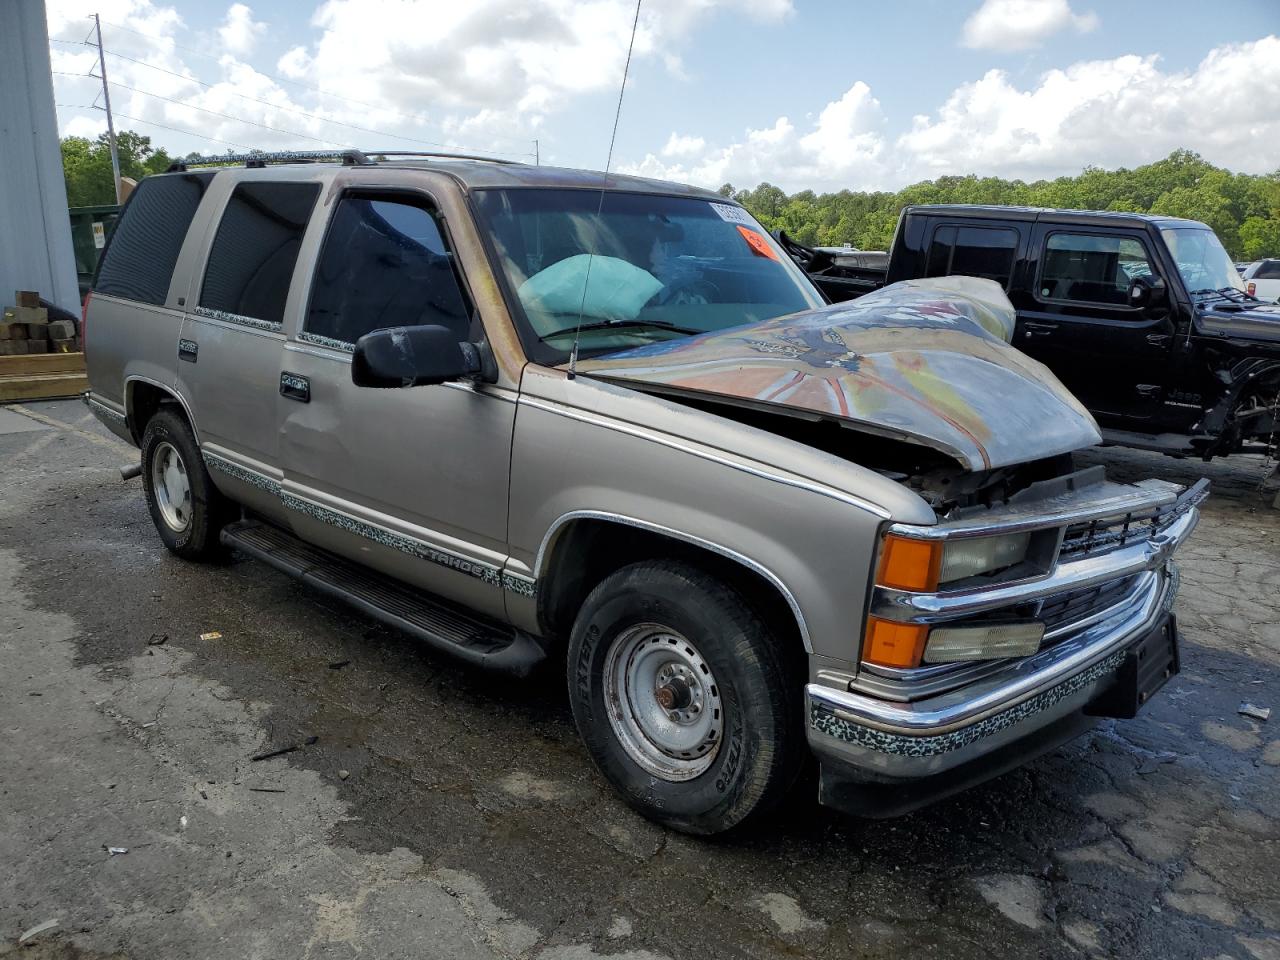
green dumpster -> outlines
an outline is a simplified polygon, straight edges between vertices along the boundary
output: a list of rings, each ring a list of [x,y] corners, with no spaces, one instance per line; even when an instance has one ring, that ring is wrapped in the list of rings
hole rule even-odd
[[[74,254],[81,298],[89,290],[102,251],[119,215],[120,206],[113,204],[69,208],[69,214]]]

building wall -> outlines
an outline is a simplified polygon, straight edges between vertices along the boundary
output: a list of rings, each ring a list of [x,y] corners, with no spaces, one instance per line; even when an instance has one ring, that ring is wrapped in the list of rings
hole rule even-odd
[[[53,92],[44,0],[0,0],[0,306],[11,304],[14,290],[37,290],[46,300],[79,314],[79,300]]]

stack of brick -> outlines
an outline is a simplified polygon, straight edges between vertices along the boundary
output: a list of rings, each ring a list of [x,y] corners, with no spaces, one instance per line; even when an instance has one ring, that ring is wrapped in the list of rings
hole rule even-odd
[[[41,305],[38,293],[31,291],[17,291],[14,306],[6,307],[0,320],[0,356],[44,353],[48,352],[63,353],[78,352],[79,348],[75,321],[67,319],[49,319],[48,309]]]

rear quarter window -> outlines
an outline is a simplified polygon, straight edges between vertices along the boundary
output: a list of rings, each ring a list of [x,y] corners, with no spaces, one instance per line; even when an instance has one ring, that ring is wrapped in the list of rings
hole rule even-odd
[[[254,319],[275,325],[282,323],[285,304],[304,231],[319,193],[319,184],[290,182],[251,182],[238,184],[229,199],[210,250],[198,305],[205,309]]]
[[[165,303],[177,259],[188,230],[201,200],[214,173],[199,173],[166,175],[146,178],[137,186],[110,239],[94,287],[94,292],[160,306]]]
[[[1265,261],[1257,267],[1253,275],[1252,279],[1280,279],[1280,259]]]
[[[1018,241],[1018,232],[1007,228],[944,225],[935,229],[930,246],[926,277],[964,275],[993,280],[1007,289],[1012,274]]]

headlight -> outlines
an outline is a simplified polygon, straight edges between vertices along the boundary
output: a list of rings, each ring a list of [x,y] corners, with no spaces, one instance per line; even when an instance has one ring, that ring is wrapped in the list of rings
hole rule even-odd
[[[1029,656],[1038,650],[1045,632],[1045,625],[1037,620],[1013,623],[961,626],[935,627],[929,633],[923,656],[924,662],[932,664]]]
[[[987,537],[978,537],[946,541],[942,556],[939,583],[948,583],[1006,568],[1022,562],[1026,559],[1031,541],[1030,532]]]
[[[1026,560],[1031,542],[1031,533],[1016,533],[994,536],[959,538],[948,540],[923,540],[888,534],[884,538],[876,584],[897,589],[932,592],[941,585],[1010,567]]]
[[[875,582],[877,586],[917,592],[934,592],[942,585],[1007,568],[1027,561],[1033,537],[1029,532],[942,540],[917,539],[889,533],[884,537]],[[935,644],[928,625],[899,623],[872,616],[867,620],[863,657],[867,662],[898,668],[918,667],[925,658],[932,662],[1020,655],[1019,651],[1031,650],[1033,639],[1027,631],[994,632],[981,636],[958,629],[934,628],[933,634],[941,634]],[[1039,645],[1040,635],[1033,640]]]

